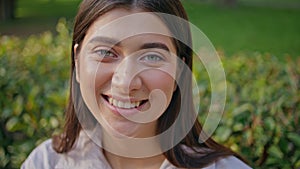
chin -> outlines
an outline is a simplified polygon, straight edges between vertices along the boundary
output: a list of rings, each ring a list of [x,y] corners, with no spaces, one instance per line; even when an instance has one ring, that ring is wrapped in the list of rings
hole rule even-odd
[[[140,124],[132,122],[126,119],[121,119],[123,120],[119,121],[116,119],[112,120],[114,121],[110,120],[105,122],[105,124],[101,124],[101,126],[103,126],[107,133],[112,136],[118,138],[134,137],[138,135],[139,134],[137,134],[140,128]]]

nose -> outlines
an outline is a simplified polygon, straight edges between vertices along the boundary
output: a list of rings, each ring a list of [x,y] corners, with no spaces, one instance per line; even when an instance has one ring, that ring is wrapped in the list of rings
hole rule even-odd
[[[129,94],[131,91],[140,89],[142,85],[142,81],[140,77],[139,78],[139,73],[137,69],[137,64],[132,60],[127,58],[123,60],[122,60],[116,68],[112,77],[112,89],[122,94]]]

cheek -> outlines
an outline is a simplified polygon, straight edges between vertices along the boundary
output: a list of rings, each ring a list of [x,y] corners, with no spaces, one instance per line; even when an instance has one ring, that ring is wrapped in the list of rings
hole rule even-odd
[[[96,90],[100,90],[97,92],[100,92],[104,90],[108,90],[110,88],[111,80],[113,75],[113,71],[112,66],[108,66],[101,64],[99,64],[99,66],[95,74],[95,78],[94,85]]]
[[[79,66],[79,70],[80,84],[87,83],[92,84],[92,83],[95,79],[95,74],[97,70],[98,64],[95,62],[90,61],[84,57],[81,57],[80,59]]]
[[[88,90],[94,89],[94,92],[97,92],[97,90],[102,89],[103,86],[109,83],[110,83],[112,77],[113,71],[111,66],[108,66],[99,62],[86,60],[83,59],[81,62],[80,67],[79,73],[80,75],[80,83],[85,85],[87,87],[87,91]]]
[[[175,81],[173,77],[167,73],[162,71],[156,70],[152,70],[150,71],[144,72],[143,77],[144,84],[148,89],[150,91],[157,89],[161,90],[165,95],[167,99],[168,104],[169,103],[171,99],[173,94]]]

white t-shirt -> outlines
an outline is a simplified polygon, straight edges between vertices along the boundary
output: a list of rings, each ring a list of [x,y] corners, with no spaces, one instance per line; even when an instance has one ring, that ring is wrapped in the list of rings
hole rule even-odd
[[[20,169],[112,169],[105,157],[103,153],[101,148],[92,141],[84,132],[80,132],[79,138],[75,144],[73,149],[67,153],[61,154],[56,152],[52,147],[52,139],[47,140],[40,145],[36,148],[35,148],[22,165]],[[229,157],[219,160],[204,168],[207,169],[249,169],[251,168],[237,158],[233,156],[229,156]],[[160,167],[160,169],[177,169],[177,167],[173,166],[166,158]]]

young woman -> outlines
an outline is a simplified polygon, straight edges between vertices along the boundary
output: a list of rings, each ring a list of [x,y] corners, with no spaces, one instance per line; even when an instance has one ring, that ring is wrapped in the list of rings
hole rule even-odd
[[[72,56],[70,97],[66,117],[66,121],[63,134],[46,141],[35,149],[23,164],[21,168],[25,169],[66,168],[103,168],[107,169],[132,168],[158,168],[162,169],[181,168],[249,168],[237,154],[217,143],[208,137],[200,136],[204,139],[199,142],[199,135],[203,129],[197,119],[193,102],[191,69],[193,52],[191,48],[192,40],[189,25],[184,22],[180,22],[180,19],[187,20],[187,16],[179,0],[83,0],[75,20],[72,49]],[[173,20],[171,16],[181,18]]]

